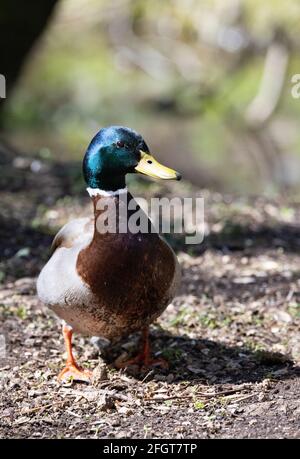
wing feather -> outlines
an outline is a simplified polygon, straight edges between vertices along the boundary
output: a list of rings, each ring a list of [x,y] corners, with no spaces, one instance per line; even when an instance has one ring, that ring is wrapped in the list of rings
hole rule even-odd
[[[65,247],[69,248],[74,246],[76,244],[84,242],[85,240],[92,239],[93,235],[93,219],[87,217],[85,218],[79,218],[71,221],[64,225],[55,236],[51,246],[51,254],[53,254],[56,249],[61,247]]]

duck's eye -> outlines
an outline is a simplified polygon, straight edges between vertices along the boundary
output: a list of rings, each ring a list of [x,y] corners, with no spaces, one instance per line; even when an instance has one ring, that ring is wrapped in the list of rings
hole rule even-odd
[[[121,141],[117,141],[116,145],[117,145],[118,148],[123,148],[125,145],[125,143]]]
[[[147,160],[148,165],[149,164],[152,164],[152,160]]]

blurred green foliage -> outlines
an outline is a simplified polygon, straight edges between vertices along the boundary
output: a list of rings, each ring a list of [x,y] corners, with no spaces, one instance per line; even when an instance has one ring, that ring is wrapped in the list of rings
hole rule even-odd
[[[149,2],[138,0],[62,0],[47,33],[32,54],[20,82],[6,108],[6,134],[9,140],[22,149],[49,151],[54,157],[66,159],[81,158],[92,135],[102,126],[110,124],[125,124],[141,132],[159,155],[182,171],[185,177],[200,186],[213,186],[224,189],[252,192],[300,188],[300,133],[298,127],[298,118],[300,114],[300,100],[291,97],[291,75],[300,72],[300,4],[298,0],[260,2],[256,0],[203,0],[156,0]],[[287,64],[278,102],[266,121],[254,126],[247,121],[247,110],[259,92],[269,52],[274,44],[284,48],[287,58]],[[273,66],[273,82],[279,77],[280,67]]]

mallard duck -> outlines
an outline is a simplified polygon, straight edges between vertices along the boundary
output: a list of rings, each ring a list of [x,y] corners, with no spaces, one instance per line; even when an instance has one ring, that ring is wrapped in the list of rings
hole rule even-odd
[[[53,311],[63,322],[63,333],[67,354],[66,365],[57,378],[62,381],[70,377],[77,380],[91,381],[91,373],[78,366],[72,352],[72,332],[90,336],[103,337],[113,342],[135,331],[142,331],[142,348],[140,353],[130,361],[124,362],[123,367],[135,363],[148,366],[157,363],[151,356],[149,342],[149,326],[165,309],[174,297],[180,278],[180,270],[176,255],[167,243],[153,229],[150,220],[146,217],[150,231],[133,233],[128,229],[120,231],[121,219],[115,219],[116,227],[111,231],[102,231],[100,226],[104,221],[101,217],[105,211],[108,220],[114,204],[118,217],[127,205],[133,198],[126,188],[125,178],[127,173],[139,173],[166,180],[177,180],[181,178],[179,173],[162,165],[154,159],[141,135],[126,127],[112,126],[100,130],[91,141],[83,160],[83,173],[93,205],[94,212],[92,218],[78,218],[68,223],[58,232],[53,241],[51,257],[40,273],[37,282],[37,290],[40,300]],[[132,214],[128,207],[126,224]],[[136,209],[141,210],[135,201]]]

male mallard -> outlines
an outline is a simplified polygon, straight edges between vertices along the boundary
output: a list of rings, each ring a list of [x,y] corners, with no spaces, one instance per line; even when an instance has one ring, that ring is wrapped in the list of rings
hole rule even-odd
[[[138,172],[153,177],[164,179],[181,179],[180,174],[160,164],[150,155],[148,147],[142,137],[134,131],[125,127],[113,126],[100,130],[92,140],[85,155],[83,163],[83,174],[88,186],[87,190],[93,202],[94,210],[94,218],[80,218],[67,223],[55,236],[52,246],[52,255],[38,277],[37,288],[39,298],[63,320],[63,333],[68,357],[66,366],[59,375],[59,379],[63,380],[71,376],[78,380],[90,380],[91,372],[79,368],[72,353],[72,335],[73,331],[86,335],[103,337],[113,341],[138,330],[143,330],[143,351],[134,359],[123,364],[135,362],[150,365],[154,362],[150,357],[148,334],[149,325],[161,314],[173,298],[179,282],[180,273],[178,261],[174,253],[167,243],[155,232],[151,232],[151,222],[146,218],[150,231],[133,233],[127,228],[125,232],[119,228],[123,220],[116,218],[116,227],[110,231],[101,231],[101,215],[109,219],[110,213],[117,209],[117,216],[121,215],[124,208],[133,198],[126,188],[125,179],[126,174]],[[127,223],[133,211],[128,210],[125,218]],[[134,201],[137,209],[141,212],[138,204]]]

